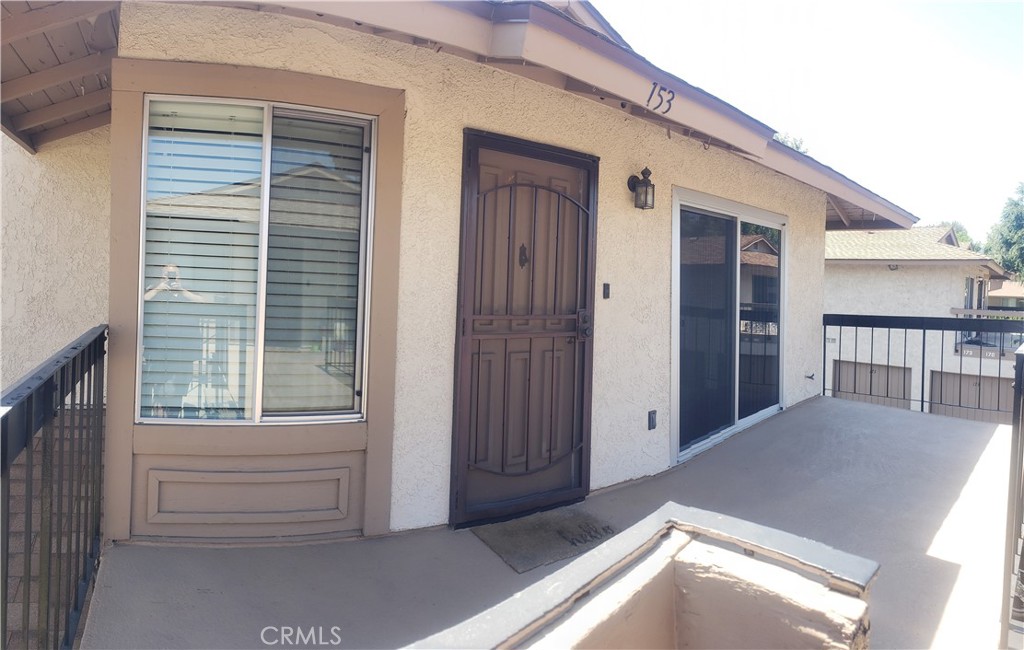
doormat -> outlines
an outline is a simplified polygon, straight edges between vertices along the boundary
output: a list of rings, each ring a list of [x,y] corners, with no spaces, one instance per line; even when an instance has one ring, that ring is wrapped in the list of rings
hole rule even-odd
[[[618,532],[614,527],[581,510],[564,507],[505,522],[474,527],[472,532],[518,573],[523,573],[537,567],[581,554],[603,543]]]

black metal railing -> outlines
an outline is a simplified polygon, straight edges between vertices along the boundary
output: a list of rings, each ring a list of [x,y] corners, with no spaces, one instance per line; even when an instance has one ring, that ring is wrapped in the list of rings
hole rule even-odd
[[[104,372],[108,326],[101,325],[85,333],[0,396],[2,415],[0,454],[3,511],[0,519],[0,567],[6,595],[0,603],[0,640],[6,648],[69,648],[73,645],[87,591],[99,557],[104,416]]]
[[[1002,605],[1003,609],[1000,648],[1024,648],[1024,344],[1016,352],[1015,363],[1009,485],[1008,498],[1006,544],[1004,564]]]
[[[1009,423],[1012,412],[1012,355],[1009,344],[1024,339],[1024,318],[938,318],[826,314],[823,319],[822,391],[824,395],[874,403],[975,420]]]
[[[973,328],[979,319],[984,320],[1024,321],[1024,311],[1014,310],[999,310],[991,308],[981,309],[963,309],[955,308],[950,310],[955,317],[968,322],[961,325],[965,328],[962,333],[956,349],[957,354],[992,359],[998,358],[1012,361],[1014,351],[1024,343],[1024,332],[996,332]]]

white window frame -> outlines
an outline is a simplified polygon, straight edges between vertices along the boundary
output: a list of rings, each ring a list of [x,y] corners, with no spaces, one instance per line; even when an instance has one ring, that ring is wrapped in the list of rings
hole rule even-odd
[[[367,407],[366,380],[369,366],[367,341],[370,323],[371,282],[378,127],[377,116],[283,102],[187,95],[147,94],[144,98],[143,118],[141,191],[139,212],[140,230],[137,306],[136,376],[134,396],[135,423],[181,426],[262,426],[327,423],[362,422],[366,420]],[[255,322],[256,326],[252,395],[253,403],[253,418],[234,420],[197,418],[193,419],[143,417],[141,413],[144,302],[146,258],[146,219],[147,177],[150,107],[152,101],[191,102],[263,107],[261,179],[270,179],[273,110],[277,108],[359,121],[368,132],[363,156],[364,180],[361,211],[358,303],[360,331],[356,335],[354,389],[359,400],[359,408],[351,412],[277,415],[263,415],[263,384],[267,261],[269,234],[270,181],[261,182],[258,285]]]
[[[698,191],[674,186],[672,198],[671,367],[670,379],[671,401],[669,445],[669,464],[673,465],[684,462],[724,441],[733,435],[782,410],[785,396],[785,335],[787,331],[789,254],[786,216],[781,214]],[[737,383],[739,374],[739,351],[740,336],[739,327],[734,328],[734,369],[733,424],[717,433],[680,450],[679,446],[681,369],[680,364],[681,335],[679,322],[681,281],[680,272],[680,238],[681,230],[680,209],[691,209],[734,220],[736,232],[735,287],[734,323],[739,323],[740,269],[740,236],[742,223],[767,226],[781,231],[779,306],[779,403],[740,419],[738,417]]]

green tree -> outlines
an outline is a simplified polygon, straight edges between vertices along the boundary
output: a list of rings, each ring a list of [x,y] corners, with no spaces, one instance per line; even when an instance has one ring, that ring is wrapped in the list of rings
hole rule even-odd
[[[808,153],[808,150],[804,143],[803,139],[798,137],[793,136],[788,133],[783,134],[775,133],[773,139],[797,151],[804,154]]]
[[[1017,186],[1016,196],[1009,198],[1004,206],[1000,220],[989,230],[985,251],[997,262],[1009,271],[1019,274],[1024,273],[1024,181]]]

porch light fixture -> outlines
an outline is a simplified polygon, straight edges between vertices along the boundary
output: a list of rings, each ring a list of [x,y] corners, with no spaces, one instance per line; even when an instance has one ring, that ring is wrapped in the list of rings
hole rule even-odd
[[[634,207],[645,210],[654,208],[655,194],[655,186],[650,180],[651,170],[646,167],[640,173],[642,178],[635,175],[630,176],[627,181],[628,188],[634,195]]]

